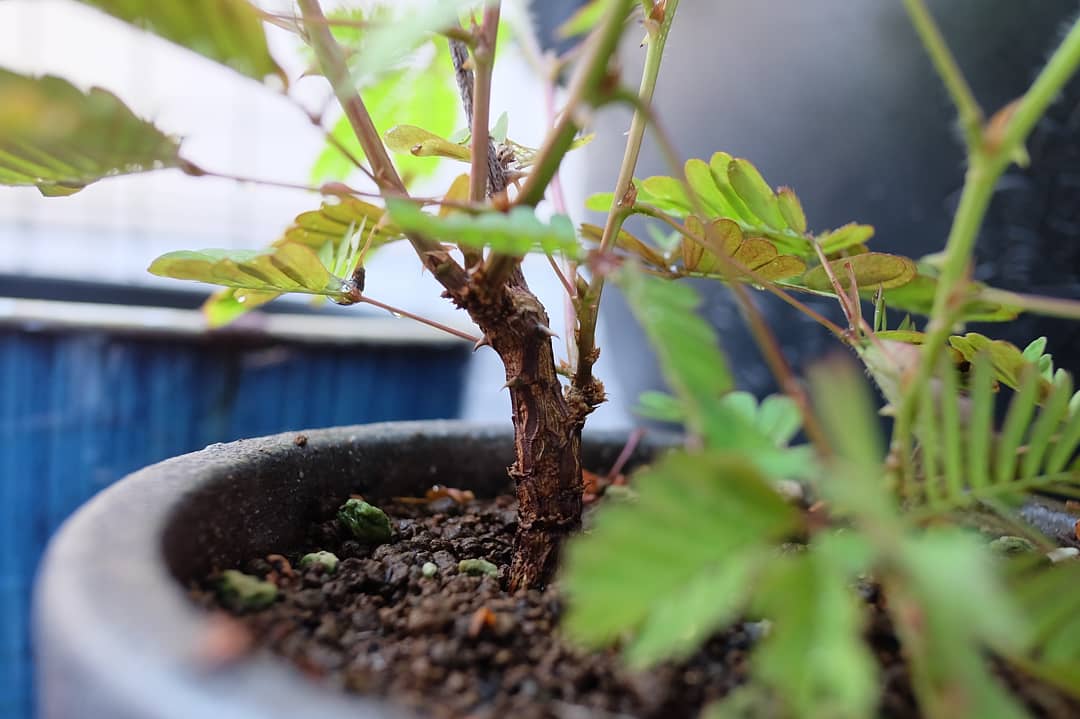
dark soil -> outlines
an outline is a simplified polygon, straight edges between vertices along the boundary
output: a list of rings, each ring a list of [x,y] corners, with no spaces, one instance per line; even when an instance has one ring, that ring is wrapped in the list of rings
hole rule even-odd
[[[268,609],[238,616],[243,628],[237,646],[246,646],[250,640],[288,658],[307,674],[352,692],[383,697],[433,717],[557,717],[576,718],[622,716],[667,718],[696,717],[702,708],[746,681],[750,649],[761,631],[758,624],[743,624],[717,635],[689,660],[634,674],[621,667],[616,651],[582,652],[564,641],[556,631],[562,606],[557,588],[506,593],[500,582],[509,566],[515,523],[514,500],[505,497],[459,504],[447,497],[426,505],[394,501],[379,503],[393,520],[394,541],[370,548],[348,538],[335,519],[313,526],[306,544],[278,555],[250,560],[244,570],[277,582],[280,598]],[[882,665],[883,689],[880,716],[917,717],[905,667],[883,612],[875,611],[868,635]],[[1038,716],[1080,716],[1075,706],[1062,705],[1058,696],[1025,691],[1027,701]],[[304,552],[328,549],[342,559],[335,574],[293,568]],[[500,577],[464,575],[457,570],[462,559],[485,559],[500,567]],[[218,608],[212,577],[192,595],[204,606]],[[426,578],[421,567],[430,561],[438,570]],[[235,625],[226,635],[237,637]]]

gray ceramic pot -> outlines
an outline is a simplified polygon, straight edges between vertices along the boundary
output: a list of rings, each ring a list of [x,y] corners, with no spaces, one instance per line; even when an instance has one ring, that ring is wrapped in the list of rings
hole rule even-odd
[[[197,718],[260,719],[308,717],[352,719],[405,715],[403,711],[379,702],[345,697],[310,682],[278,659],[261,653],[229,668],[212,671],[197,657],[207,630],[207,615],[187,601],[183,585],[206,575],[214,567],[226,567],[297,544],[310,521],[325,516],[350,493],[380,496],[420,494],[435,482],[471,489],[486,496],[508,489],[506,468],[512,461],[512,439],[508,429],[441,421],[376,424],[305,432],[307,443],[297,443],[297,432],[219,445],[157,464],[125,478],[93,499],[65,523],[49,547],[36,587],[34,620],[40,714],[47,719],[187,719]],[[623,436],[594,434],[584,442],[585,466],[604,467],[612,465],[623,445]],[[657,447],[641,444],[638,459]]]

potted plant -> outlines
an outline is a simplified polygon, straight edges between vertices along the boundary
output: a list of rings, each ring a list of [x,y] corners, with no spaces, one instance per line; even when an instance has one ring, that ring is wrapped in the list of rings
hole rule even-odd
[[[971,168],[944,253],[918,261],[867,249],[873,228],[855,223],[813,234],[795,192],[770,187],[750,162],[722,153],[681,163],[651,101],[678,1],[598,0],[567,23],[586,37],[573,57],[567,100],[539,150],[520,147],[491,127],[489,101],[501,6],[487,2],[463,25],[456,6],[407,17],[325,15],[317,0],[298,0],[299,16],[262,15],[240,0],[174,13],[153,5],[93,4],[262,79],[277,70],[262,40],[261,18],[292,28],[310,45],[364,156],[373,194],[333,181],[320,189],[332,198],[263,253],[177,252],[158,259],[152,272],[231,287],[221,301],[238,310],[290,290],[323,295],[343,304],[368,303],[362,259],[378,243],[407,241],[453,303],[468,313],[505,366],[514,430],[502,437],[454,426],[353,428],[272,437],[178,458],[134,476],[83,510],[55,542],[41,582],[38,618],[45,715],[155,716],[392,713],[411,705],[432,714],[580,712],[804,716],[912,715],[977,717],[1075,710],[1075,574],[1070,536],[1057,530],[1069,507],[1017,503],[1033,491],[1073,492],[1072,461],[1080,430],[1071,377],[1045,354],[1045,339],[1020,348],[954,328],[973,319],[1002,321],[1027,311],[1077,316],[1073,302],[997,291],[968,279],[972,245],[996,181],[1080,60],[1080,24],[1071,31],[1024,96],[986,121],[922,1],[905,4],[959,112]],[[6,75],[7,88],[43,107],[61,102],[74,128],[12,118],[2,179],[61,195],[107,174],[168,166],[202,176],[172,141],[100,91],[86,96],[61,81]],[[584,419],[605,397],[594,372],[597,311],[606,281],[619,282],[659,355],[672,393],[643,396],[644,412],[685,425],[687,440],[625,486],[615,462],[621,442],[582,443]],[[376,127],[362,87],[433,33],[446,38],[471,128],[461,143],[416,126]],[[620,101],[635,109],[615,190],[589,203],[607,212],[605,225],[574,228],[562,214],[543,222],[535,213],[592,109]],[[896,416],[888,454],[881,447],[857,377],[829,365],[812,373],[810,395],[790,371],[749,295],[749,287],[768,291],[819,322],[862,361]],[[786,397],[758,402],[736,391],[711,331],[694,313],[696,298],[684,277],[714,278],[729,285]],[[529,251],[547,253],[571,300],[574,322],[565,363],[556,363],[547,312],[526,286],[519,260]],[[234,658],[256,637],[319,676],[390,701],[351,705],[258,660],[207,676],[206,661]],[[412,197],[383,141],[413,156],[447,156],[470,162],[470,173],[439,198]],[[627,27],[645,31],[646,58],[639,92],[625,91],[612,69],[615,50]],[[674,173],[635,181],[634,169],[648,127]],[[826,295],[838,300],[849,326],[837,326],[800,301],[797,294]],[[623,646],[630,669],[612,651],[582,652],[553,633],[565,600],[568,636],[582,644]],[[630,215],[645,215],[662,228],[648,243],[621,228]],[[181,595],[179,578],[197,603],[229,608],[242,619],[208,619]],[[1000,432],[994,430],[993,403],[999,385],[1015,391]],[[909,318],[890,330],[886,308],[929,316],[923,331]],[[508,459],[515,498],[490,497]],[[343,48],[334,28],[362,29],[358,47]],[[584,505],[603,495],[580,538]],[[569,537],[563,581],[553,583]],[[810,444],[789,446],[800,425]],[[650,674],[630,671],[672,660]]]

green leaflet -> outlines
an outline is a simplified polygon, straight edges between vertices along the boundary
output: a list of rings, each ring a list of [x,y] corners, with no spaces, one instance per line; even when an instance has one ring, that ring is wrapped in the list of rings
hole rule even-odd
[[[1046,568],[1041,557],[1035,560],[1011,562],[1008,570],[1007,580],[1011,598],[1019,605],[1025,616],[1032,619],[1032,642],[1026,647],[1007,646],[998,649],[1026,672],[1052,685],[1076,698],[1080,698],[1080,592],[1075,591],[1080,584],[1080,562],[1070,561]]]
[[[1027,368],[1034,368],[1038,371],[1036,364],[1026,358],[1019,348],[1006,341],[994,340],[977,333],[968,333],[963,336],[953,336],[949,338],[950,345],[960,353],[967,362],[972,362],[977,353],[988,352],[997,379],[1011,388],[1019,389],[1021,381],[1021,373]],[[1040,388],[1045,391],[1049,389],[1050,381],[1040,373]]]
[[[886,289],[884,299],[889,308],[928,316],[931,311],[937,287],[937,278],[920,273],[904,285]],[[1019,314],[1019,309],[998,303],[986,301],[979,298],[979,293],[985,286],[979,283],[971,283],[969,290],[969,298],[959,319],[964,322],[1001,322],[1015,319]],[[877,288],[860,288],[862,295],[869,300]]]
[[[228,287],[211,294],[202,305],[201,310],[209,327],[218,328],[225,326],[233,322],[243,315],[279,297],[282,293],[274,291],[266,291],[250,290]]]
[[[688,429],[702,437],[707,434],[711,418],[716,413],[719,399],[732,388],[732,379],[724,356],[717,345],[717,339],[712,327],[695,313],[701,299],[689,285],[651,278],[628,266],[615,278],[656,352],[666,382],[685,407]]]
[[[798,257],[782,253],[776,241],[762,237],[746,237],[737,223],[727,218],[712,219],[707,229],[695,215],[688,215],[685,222],[685,231],[699,240],[682,237],[681,244],[683,267],[692,274],[709,276],[725,279],[729,277],[746,281],[753,280],[737,271],[725,274],[723,256],[727,256],[762,279],[772,281],[787,279],[802,274],[806,269],[806,263]],[[702,244],[708,244],[716,250],[707,250]]]
[[[35,186],[47,197],[71,194],[104,177],[180,166],[179,143],[136,115],[114,95],[97,87],[84,93],[63,79],[50,76],[32,78],[0,69],[0,96],[5,100],[0,106],[0,184]]]
[[[317,251],[328,243],[340,243],[352,229],[364,228],[364,243],[370,235],[373,249],[401,238],[401,233],[388,219],[385,209],[352,197],[342,197],[323,202],[319,209],[299,214],[284,235],[284,241],[301,243]]]
[[[674,451],[633,480],[640,499],[631,503],[611,503],[599,511],[592,531],[569,544],[563,581],[570,603],[564,626],[575,640],[593,646],[607,643],[630,631],[637,635],[627,652],[636,665],[647,665],[666,657],[683,655],[711,632],[733,618],[749,588],[746,580],[763,559],[766,546],[796,528],[799,518],[747,459],[725,453],[688,454]]]
[[[954,529],[939,529],[907,537],[899,547],[897,576],[886,582],[890,612],[912,667],[920,707],[926,716],[946,716],[961,719],[1018,719],[1029,716],[991,674],[983,648],[988,645],[1016,654],[1029,645],[1030,629],[1017,605],[1006,592],[990,561],[989,552],[973,537]]]
[[[737,449],[748,453],[755,465],[771,476],[797,478],[813,471],[816,465],[807,447],[787,447],[775,441],[791,420],[775,415],[766,423],[737,396],[730,398],[732,379],[712,327],[695,313],[701,299],[691,286],[682,283],[648,277],[628,263],[615,278],[656,353],[665,380],[674,395],[673,403],[648,395],[646,411],[655,410],[670,417],[681,416],[689,432],[701,438],[707,447],[714,449]]]
[[[347,196],[324,201],[319,209],[300,214],[273,247],[278,247],[290,243],[300,244],[315,252],[321,263],[334,275],[343,279],[349,278],[365,246],[370,251],[402,237],[401,233],[390,223],[384,208]],[[230,323],[242,315],[267,303],[279,296],[283,292],[233,288],[217,291],[207,299],[202,308],[210,327],[220,327]]]
[[[829,261],[829,267],[840,286],[846,290],[850,288],[849,265],[854,275],[856,284],[859,288],[876,289],[880,287],[887,290],[905,285],[916,276],[915,263],[908,258],[883,253],[869,252],[835,260]],[[832,291],[832,284],[824,266],[819,265],[806,273],[801,279],[801,283],[811,289],[819,291]]]
[[[524,207],[516,207],[506,214],[494,211],[478,215],[458,213],[440,217],[423,212],[416,204],[405,200],[393,199],[387,201],[387,208],[395,224],[404,232],[414,232],[438,241],[478,247],[490,247],[500,253],[520,256],[538,250],[547,253],[561,252],[574,257],[579,255],[580,249],[573,226],[566,216],[556,214],[547,225],[537,219],[532,209]]]
[[[416,157],[439,157],[453,159],[468,162],[471,157],[471,151],[467,146],[449,141],[440,136],[419,127],[411,125],[397,125],[384,133],[384,140],[386,144],[393,152],[401,154],[409,154]]]
[[[183,46],[257,80],[261,81],[272,75],[284,83],[287,76],[270,55],[261,19],[255,6],[246,0],[184,0],[180,2],[157,0],[79,0],[117,18]]]
[[[871,716],[878,697],[878,680],[874,656],[863,640],[864,606],[851,587],[855,574],[853,565],[861,571],[873,554],[860,536],[829,534],[812,543],[804,553],[774,558],[756,591],[753,610],[771,621],[769,632],[753,653],[754,680],[770,686],[783,698],[789,716],[801,719],[858,719]]]
[[[149,269],[152,274],[179,279],[190,280],[261,292],[295,292],[327,296],[342,301],[347,287],[343,280],[331,274],[312,250],[298,243],[286,243],[261,251],[212,249],[197,251],[181,251],[168,253],[154,260]]]

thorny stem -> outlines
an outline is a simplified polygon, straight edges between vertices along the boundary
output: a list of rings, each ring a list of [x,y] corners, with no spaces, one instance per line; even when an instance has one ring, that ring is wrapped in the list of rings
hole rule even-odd
[[[600,255],[610,250],[627,215],[624,211],[633,200],[629,195],[648,120],[647,113],[651,105],[668,37],[680,0],[667,0],[663,20],[658,24],[649,25],[646,56],[635,109],[633,114],[622,161],[615,186],[613,207],[609,211],[602,234],[599,249]],[[598,357],[595,336],[600,302],[606,274],[599,272],[594,275],[584,296],[578,299],[577,310],[579,325],[577,333],[577,363],[572,385],[579,389],[587,387],[593,382],[592,369]]]
[[[912,23],[955,105],[969,152],[975,152],[982,142],[984,115],[938,27],[923,0],[903,0]]]
[[[969,150],[968,168],[960,201],[947,241],[936,292],[918,369],[907,387],[897,413],[892,445],[901,463],[901,472],[907,477],[911,470],[912,430],[918,398],[930,376],[952,328],[947,319],[956,303],[966,302],[965,288],[969,279],[970,265],[976,239],[999,177],[1022,151],[1024,142],[1049,105],[1080,66],[1080,19],[1078,19],[1026,93],[1008,110],[1010,114],[992,136],[988,132],[981,144]],[[935,52],[929,44],[928,52]]]

